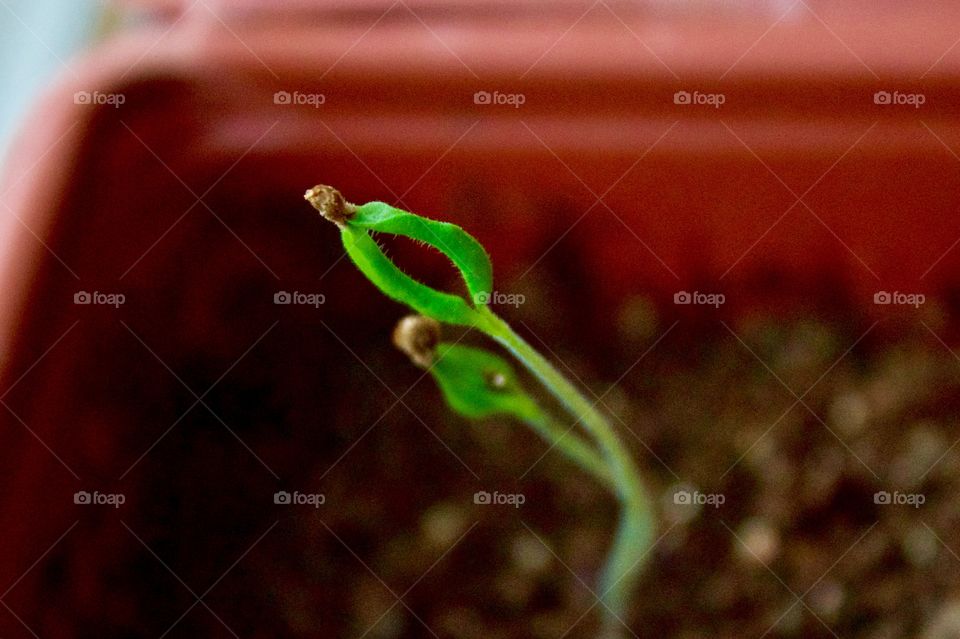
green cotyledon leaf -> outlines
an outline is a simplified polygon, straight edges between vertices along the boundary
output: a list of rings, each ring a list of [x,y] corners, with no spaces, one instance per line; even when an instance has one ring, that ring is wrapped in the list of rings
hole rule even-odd
[[[385,255],[380,247],[366,230],[346,225],[341,228],[341,239],[346,252],[360,271],[389,298],[407,305],[419,313],[443,322],[460,325],[473,326],[477,321],[477,313],[462,297],[436,290],[414,279],[403,272]]]
[[[376,201],[357,206],[346,202],[341,193],[330,186],[318,185],[307,191],[305,197],[323,216],[340,227],[343,245],[350,258],[366,277],[391,299],[406,304],[421,314],[443,322],[476,327],[484,320],[478,309],[488,303],[492,286],[492,268],[489,257],[480,243],[458,226],[419,216]],[[407,275],[394,264],[370,234],[383,233],[404,237],[429,245],[446,256],[458,270],[467,288],[467,297],[437,290]]]
[[[436,346],[433,362],[428,369],[440,388],[447,403],[455,412],[474,420],[497,416],[508,416],[527,424],[550,445],[557,447],[606,484],[612,485],[612,478],[605,462],[593,448],[567,427],[556,423],[550,416],[519,384],[514,370],[505,360],[487,351],[478,348],[456,344],[441,343]]]
[[[488,254],[479,242],[460,227],[451,223],[434,220],[401,210],[382,202],[373,201],[356,207],[354,212],[347,222],[349,226],[405,237],[427,244],[444,254],[459,270],[469,293],[471,304],[476,306],[477,300],[484,300],[492,288],[492,267]]]
[[[514,369],[502,358],[482,349],[458,344],[440,343],[436,347],[435,358],[429,370],[439,386],[448,405],[459,414],[472,419],[480,419],[497,415],[510,416],[526,422],[542,422],[545,418],[544,412],[519,384]]]

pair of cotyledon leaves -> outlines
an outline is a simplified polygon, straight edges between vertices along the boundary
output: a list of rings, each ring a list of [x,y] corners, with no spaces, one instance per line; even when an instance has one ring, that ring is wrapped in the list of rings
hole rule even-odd
[[[457,225],[421,217],[380,202],[370,202],[356,207],[340,226],[342,242],[350,258],[363,274],[387,296],[410,307],[418,313],[444,323],[486,329],[486,303],[492,289],[492,267],[488,254],[479,242]],[[502,358],[488,351],[456,343],[442,342],[437,346],[432,365],[428,369],[440,388],[449,407],[472,420],[498,415],[508,415],[527,422],[540,422],[546,418],[542,409],[521,387],[513,367]],[[459,271],[467,290],[468,298],[437,290],[407,275],[388,258],[370,233],[383,233],[404,237],[426,244],[444,254]]]

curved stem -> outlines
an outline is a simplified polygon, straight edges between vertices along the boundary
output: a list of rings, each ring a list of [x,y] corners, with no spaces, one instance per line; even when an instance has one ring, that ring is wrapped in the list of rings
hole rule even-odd
[[[510,351],[570,412],[584,427],[600,448],[611,469],[621,507],[618,528],[600,582],[600,599],[605,608],[604,621],[604,636],[618,636],[628,601],[653,538],[654,528],[654,516],[649,498],[641,482],[638,470],[625,447],[602,414],[556,368],[522,338],[501,318],[486,307],[477,309],[484,319],[480,327]]]
[[[567,429],[544,412],[540,419],[530,419],[525,421],[545,442],[556,448],[593,477],[612,490],[616,490],[616,483],[604,458],[588,443],[570,429]]]

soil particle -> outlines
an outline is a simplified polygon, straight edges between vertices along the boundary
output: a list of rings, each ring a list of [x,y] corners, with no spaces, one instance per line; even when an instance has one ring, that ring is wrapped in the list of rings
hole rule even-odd
[[[766,566],[776,559],[780,551],[780,541],[778,533],[766,520],[758,518],[750,518],[740,526],[737,536],[741,543],[738,547],[739,556],[750,563]]]
[[[923,639],[957,639],[960,635],[960,599],[954,599],[944,603],[944,604],[935,614],[926,627],[922,635]]]

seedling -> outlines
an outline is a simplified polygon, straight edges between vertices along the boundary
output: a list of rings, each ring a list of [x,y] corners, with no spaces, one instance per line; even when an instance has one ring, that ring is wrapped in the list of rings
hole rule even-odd
[[[472,420],[498,415],[512,417],[530,426],[538,435],[611,490],[621,503],[618,527],[596,592],[603,607],[603,635],[610,638],[622,635],[627,607],[651,544],[655,526],[651,504],[630,455],[604,416],[547,360],[516,333],[487,304],[493,290],[492,264],[486,251],[474,238],[456,225],[422,217],[376,201],[360,205],[349,204],[337,190],[328,186],[317,186],[307,191],[305,197],[326,219],[338,225],[345,250],[359,270],[388,297],[412,308],[417,314],[402,319],[393,334],[394,344],[408,355],[413,363],[431,374],[451,409]],[[400,236],[431,246],[449,258],[464,280],[467,296],[436,290],[406,275],[384,253],[373,236],[374,232]],[[504,346],[556,399],[574,419],[568,428],[523,389],[512,366],[503,358],[484,349],[441,341],[442,323],[474,328]],[[577,431],[580,425],[586,436]]]

